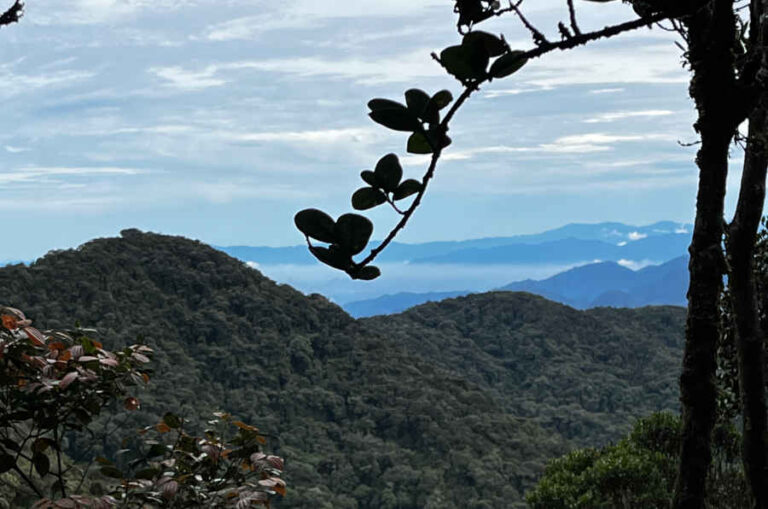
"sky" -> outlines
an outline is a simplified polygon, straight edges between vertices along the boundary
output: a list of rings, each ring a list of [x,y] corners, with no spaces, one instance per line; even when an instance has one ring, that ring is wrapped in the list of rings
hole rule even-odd
[[[374,124],[367,116],[366,102],[375,96],[401,100],[404,91],[415,86],[431,92],[447,88],[457,96],[461,87],[430,58],[430,53],[459,42],[450,0],[263,1],[257,0],[30,0],[22,23],[0,29],[0,213],[14,233],[1,242],[0,260],[25,260],[129,228],[188,236],[216,245],[293,245],[303,242],[291,219],[300,208],[317,207],[336,215],[350,211],[349,196],[362,184],[358,174],[389,152],[399,153],[408,178],[420,178],[426,166],[424,157],[405,154],[405,136]],[[656,27],[530,62],[517,74],[486,86],[458,112],[451,129],[454,144],[447,149],[424,203],[399,240],[406,242],[474,238],[536,232],[573,222],[618,221],[642,225],[661,220],[692,222],[696,186],[695,148],[682,146],[695,141],[693,106],[687,95],[687,76],[674,35]],[[579,1],[576,8],[583,31],[635,17],[625,4]],[[531,20],[554,38],[557,21],[567,17],[564,0],[535,0],[522,4]],[[508,15],[480,28],[504,35],[513,48],[531,48],[530,38],[517,19]],[[379,239],[398,218],[385,209],[371,214]],[[739,153],[735,153],[731,181],[738,180]]]

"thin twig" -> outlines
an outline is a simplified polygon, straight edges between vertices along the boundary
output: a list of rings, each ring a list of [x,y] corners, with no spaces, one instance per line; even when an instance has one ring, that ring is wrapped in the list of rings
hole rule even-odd
[[[574,3],[573,0],[567,0],[568,8],[569,9],[570,23],[571,28],[576,36],[581,35],[580,29],[577,23]]]

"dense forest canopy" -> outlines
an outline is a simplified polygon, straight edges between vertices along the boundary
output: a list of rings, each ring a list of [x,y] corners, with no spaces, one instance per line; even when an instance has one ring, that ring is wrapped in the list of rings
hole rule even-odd
[[[355,321],[320,295],[305,296],[289,287],[275,284],[247,265],[197,241],[127,230],[120,238],[98,239],[73,250],[53,252],[29,266],[17,265],[0,268],[0,300],[25,310],[36,322],[58,327],[87,319],[110,345],[120,346],[141,339],[154,349],[152,386],[140,395],[144,412],[131,414],[124,430],[154,424],[168,407],[189,418],[222,409],[259,426],[276,454],[286,457],[285,474],[290,490],[281,507],[445,507],[448,500],[461,500],[468,507],[522,507],[524,491],[533,486],[547,460],[579,445],[600,445],[619,438],[636,418],[661,409],[677,409],[675,386],[682,339],[683,309],[668,307],[631,310],[597,309],[583,313],[532,295],[504,292],[470,296],[421,306],[400,315]],[[68,452],[76,458],[89,439],[73,438]],[[117,437],[102,444],[105,455],[115,455]]]

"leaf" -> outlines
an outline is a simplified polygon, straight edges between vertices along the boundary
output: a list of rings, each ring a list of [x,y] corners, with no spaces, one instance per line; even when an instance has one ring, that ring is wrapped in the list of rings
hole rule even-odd
[[[489,61],[489,56],[482,44],[477,41],[470,40],[467,44],[462,43],[462,45],[448,47],[441,52],[440,60],[448,72],[463,81],[482,79],[486,73],[485,71]]]
[[[171,431],[171,428],[164,422],[160,422],[155,425],[156,432],[157,431],[160,433],[166,433]]]
[[[70,384],[76,380],[79,376],[78,372],[73,371],[64,376],[59,383],[59,387],[62,389],[66,389]]]
[[[396,155],[391,153],[382,157],[377,163],[374,172],[377,183],[385,192],[391,192],[396,189],[402,177],[402,168]]]
[[[431,101],[437,105],[438,109],[442,109],[449,105],[453,101],[453,97],[450,91],[446,90],[442,90],[433,95]]]
[[[158,468],[145,468],[136,472],[134,476],[138,479],[142,479],[149,480],[153,479],[161,473],[161,472]]]
[[[121,470],[113,466],[105,466],[100,469],[101,474],[107,477],[118,479],[123,479],[123,474]]]
[[[321,262],[334,268],[342,270],[346,270],[351,266],[352,262],[351,254],[343,249],[339,246],[334,244],[328,248],[315,246],[310,247],[311,253]]]
[[[177,416],[170,412],[164,414],[162,421],[168,426],[173,429],[181,428],[182,423],[181,419]]]
[[[386,109],[391,109],[404,108],[405,106],[398,102],[387,99],[380,98],[376,98],[368,101],[368,106],[371,111],[374,111]]]
[[[498,37],[492,34],[486,32],[473,30],[465,35],[462,42],[463,45],[479,44],[490,57],[496,57],[502,55],[507,49],[507,48],[503,41]]]
[[[370,118],[376,122],[392,130],[410,132],[415,131],[421,128],[421,124],[416,116],[404,106],[400,105],[396,108],[372,110],[369,114]]]
[[[422,188],[422,184],[418,181],[413,179],[409,179],[402,182],[394,193],[393,196],[394,200],[399,200],[420,192]]]
[[[422,90],[413,88],[415,89],[410,89],[405,92],[405,96],[407,105],[407,108],[417,116],[423,120],[425,120],[422,115],[425,111],[430,100],[430,96]]]
[[[101,456],[95,458],[95,461],[103,465],[113,465],[113,462],[106,458]]]
[[[372,187],[365,187],[357,190],[353,195],[351,199],[352,206],[357,210],[366,210],[377,206],[386,202],[386,196],[379,190]]]
[[[361,252],[367,244],[373,231],[373,225],[369,219],[357,214],[344,214],[337,219],[335,233],[340,245],[348,251],[351,255],[355,255]]]
[[[0,454],[0,475],[12,469],[16,464],[14,456],[6,454]]]
[[[432,147],[424,134],[418,132],[414,132],[409,138],[407,144],[407,152],[415,154],[431,154],[433,151]]]
[[[377,185],[374,172],[369,170],[366,170],[361,172],[361,176],[362,180],[371,186],[376,187]]]
[[[352,275],[353,279],[369,281],[377,278],[382,274],[379,268],[375,266],[364,266],[354,273]]]
[[[260,430],[254,426],[245,423],[241,421],[234,421],[232,424],[241,429],[248,431],[254,432],[258,432]]]
[[[520,50],[514,50],[501,56],[491,65],[490,74],[495,78],[503,78],[512,74],[524,66],[528,59],[524,57],[525,52]]]
[[[37,473],[42,477],[48,474],[50,467],[50,461],[47,455],[40,453],[33,455],[32,462]]]
[[[124,408],[129,411],[133,411],[139,409],[140,407],[140,403],[138,399],[134,397],[129,397],[124,400]]]
[[[49,446],[56,445],[51,439],[45,438],[37,438],[33,443],[31,449],[35,454],[39,454],[43,453],[47,450]]]
[[[294,218],[295,225],[301,232],[307,236],[322,242],[333,243],[335,240],[333,233],[335,223],[332,218],[325,213],[317,209],[306,209],[297,213]]]

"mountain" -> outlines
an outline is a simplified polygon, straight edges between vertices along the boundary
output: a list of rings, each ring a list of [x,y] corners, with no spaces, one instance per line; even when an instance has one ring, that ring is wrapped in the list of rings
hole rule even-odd
[[[0,268],[0,302],[23,309],[40,327],[66,327],[77,321],[96,327],[106,345],[118,346],[142,338],[156,350],[151,389],[140,395],[143,412],[129,414],[123,432],[156,422],[165,410],[173,410],[193,421],[217,409],[227,410],[272,436],[267,449],[285,457],[289,496],[279,507],[358,508],[443,508],[459,502],[466,507],[522,508],[522,493],[535,482],[546,460],[578,445],[600,445],[623,435],[634,418],[662,408],[677,408],[677,376],[682,343],[684,310],[666,307],[631,310],[602,309],[583,312],[529,294],[496,292],[426,304],[394,316],[356,320],[320,295],[304,295],[287,286],[274,283],[241,262],[203,244],[185,239],[125,230],[120,238],[98,239],[73,250],[53,252],[32,264]],[[69,452],[76,456],[91,445],[86,436],[71,440]],[[103,452],[113,456],[122,437],[114,436]]]
[[[601,306],[624,307],[637,307],[651,305],[686,305],[686,295],[688,283],[687,257],[679,257],[666,263],[656,266],[650,266],[637,271],[633,271],[614,262],[606,262],[586,265],[572,269],[540,281],[528,280],[511,283],[500,288],[501,290],[530,292],[581,309]]]
[[[437,301],[449,298],[463,296],[469,293],[468,291],[458,291],[454,292],[432,292],[424,293],[402,292],[395,294],[388,294],[376,298],[357,301],[347,303],[342,306],[347,313],[356,318],[373,316],[377,315],[398,313],[414,306],[428,302]]]
[[[495,237],[454,241],[444,241],[409,244],[394,242],[379,257],[380,262],[386,263],[405,262],[417,260],[425,261],[455,253],[467,251],[478,254],[471,263],[483,263],[482,255],[487,254],[487,250],[515,246],[520,249],[520,244],[548,244],[544,248],[534,251],[540,253],[546,252],[546,248],[559,241],[568,241],[560,244],[566,251],[577,249],[580,255],[568,259],[572,261],[584,261],[598,259],[615,259],[599,254],[607,249],[606,245],[615,246],[623,242],[637,244],[638,240],[652,239],[659,237],[668,240],[688,239],[692,226],[687,224],[664,221],[645,226],[636,226],[613,222],[590,224],[575,223],[540,233],[505,237]],[[316,264],[304,245],[281,247],[267,247],[238,245],[217,248],[238,259],[267,265],[282,264]],[[645,243],[646,249],[642,253],[642,258],[631,258],[637,260],[648,259],[662,261],[681,255],[687,246],[687,241],[682,251],[665,249],[666,241],[656,243],[650,241]],[[379,242],[373,241],[370,248],[378,247]],[[527,260],[537,261],[536,256],[528,256]],[[679,242],[675,242],[673,246],[678,247]],[[616,250],[607,250],[612,254]],[[465,257],[466,253],[458,256]]]
[[[672,305],[685,306],[688,283],[687,257],[679,257],[666,263],[634,271],[614,262],[603,262],[579,266],[543,280],[523,280],[503,286],[499,290],[528,292],[581,309],[604,306],[633,308],[651,305]],[[344,303],[342,307],[353,317],[365,317],[402,312],[411,307],[428,302],[466,295],[469,291],[427,292],[423,293],[407,292],[388,294],[375,298]]]
[[[663,262],[680,256],[685,253],[690,241],[689,235],[673,233],[644,238],[619,245],[597,240],[571,239],[564,239],[534,244],[510,244],[488,248],[472,248],[457,250],[446,254],[416,259],[412,263],[429,264],[494,264],[571,263],[595,260],[608,261],[618,261],[622,260]]]

